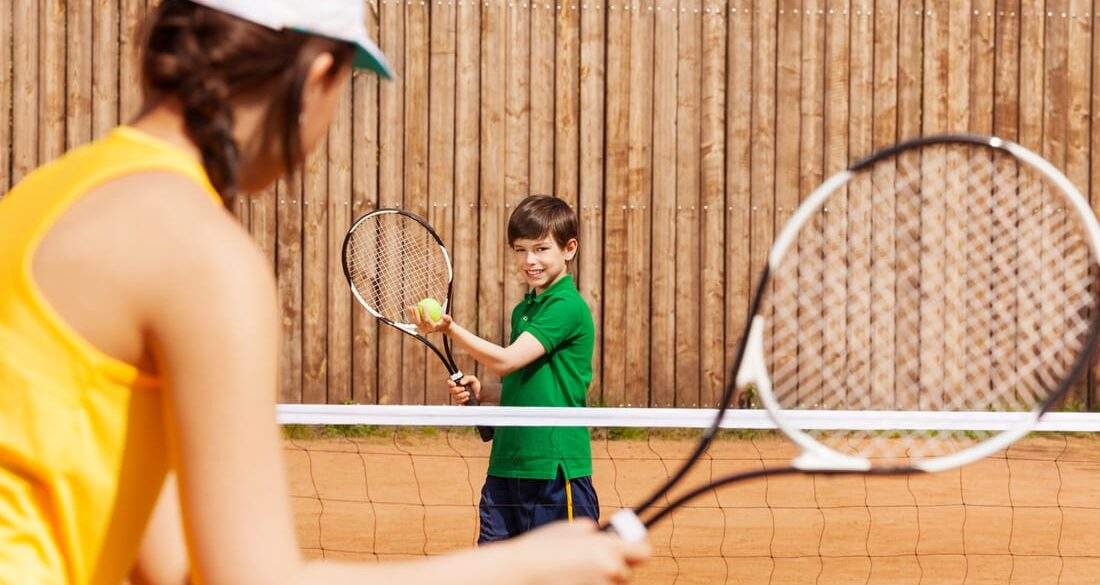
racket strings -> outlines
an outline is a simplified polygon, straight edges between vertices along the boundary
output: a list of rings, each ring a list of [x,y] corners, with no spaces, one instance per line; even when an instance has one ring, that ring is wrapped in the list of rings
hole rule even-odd
[[[437,242],[423,226],[411,218],[395,213],[373,215],[360,223],[350,235],[345,251],[345,263],[350,281],[365,304],[380,315],[396,323],[409,323],[405,308],[416,305],[421,299],[434,298],[446,307],[450,273],[447,260]]]
[[[775,397],[783,409],[849,410],[1032,411],[1060,388],[1083,349],[1094,316],[1095,264],[1082,223],[1054,184],[1042,174],[1006,154],[982,147],[938,146],[895,155],[858,174],[807,221],[775,272],[763,313],[769,323],[764,346]],[[987,438],[995,432],[847,431],[811,432],[815,438],[844,452],[870,457],[919,459],[947,455]]]

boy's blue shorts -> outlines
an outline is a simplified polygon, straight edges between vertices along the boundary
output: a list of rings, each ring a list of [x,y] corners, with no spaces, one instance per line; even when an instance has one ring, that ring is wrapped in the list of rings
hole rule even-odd
[[[583,517],[599,521],[599,505],[597,496],[589,476],[565,480],[561,469],[553,480],[507,478],[488,475],[482,490],[479,508],[480,522],[479,544],[508,539],[542,525],[558,520]]]

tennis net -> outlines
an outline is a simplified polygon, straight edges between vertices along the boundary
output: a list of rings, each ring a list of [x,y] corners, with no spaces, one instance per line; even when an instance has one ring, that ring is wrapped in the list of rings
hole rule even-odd
[[[650,533],[655,558],[638,571],[635,583],[854,584],[1094,583],[1100,571],[1100,413],[1050,413],[1034,433],[1001,453],[956,471],[903,477],[803,476],[768,478],[716,490],[676,511]],[[473,426],[589,427],[592,440],[593,476],[603,518],[646,497],[678,468],[715,412],[704,409],[554,408],[280,405],[278,415],[283,425],[300,546],[309,557],[385,560],[440,554],[473,545],[477,536],[477,502],[488,465],[489,445],[480,441]],[[797,453],[761,410],[734,410],[725,417],[719,438],[670,498],[721,474],[786,465]],[[804,428],[881,429],[922,429],[984,433],[1006,427],[1014,415],[1001,413],[817,412]]]

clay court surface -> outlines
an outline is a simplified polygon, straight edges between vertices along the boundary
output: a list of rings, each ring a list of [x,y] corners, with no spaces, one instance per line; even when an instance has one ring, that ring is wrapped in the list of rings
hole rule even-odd
[[[1100,439],[1087,436],[1042,435],[1016,443],[1008,452],[959,470],[936,475],[889,478],[785,477],[731,486],[702,498],[664,522],[651,535],[656,557],[637,572],[634,583],[845,584],[1094,584],[1100,582]],[[487,465],[488,447],[468,431],[436,433],[384,432],[365,437],[286,440],[285,449],[301,547],[311,557],[388,560],[438,554],[473,545],[477,530],[477,499]],[[594,478],[605,517],[622,505],[636,503],[663,480],[693,446],[688,438],[593,440]],[[794,453],[790,444],[772,435],[719,441],[684,485],[697,485],[709,475],[784,464]]]

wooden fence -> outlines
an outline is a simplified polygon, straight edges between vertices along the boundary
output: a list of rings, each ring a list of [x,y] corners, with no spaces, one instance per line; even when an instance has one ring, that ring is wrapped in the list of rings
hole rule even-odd
[[[1095,34],[1100,3],[1083,0],[592,0],[544,2],[382,0],[371,6],[370,29],[400,74],[393,83],[358,73],[327,140],[299,178],[237,205],[234,211],[267,253],[278,276],[284,330],[280,397],[284,402],[439,403],[446,400],[442,368],[414,342],[377,325],[352,303],[339,266],[339,244],[353,217],[378,206],[402,206],[428,217],[446,239],[455,257],[455,318],[491,340],[506,340],[508,311],[524,292],[505,255],[504,226],[512,205],[528,193],[553,193],[575,206],[581,217],[581,251],[574,270],[599,326],[592,403],[667,406],[709,405],[721,391],[743,323],[752,277],[762,264],[775,230],[814,186],[853,158],[906,137],[943,131],[993,133],[1022,142],[1047,157],[1100,205],[1100,66],[1100,34]],[[155,0],[5,0],[0,5],[0,187],[10,186],[33,168],[129,119],[138,106],[135,45],[137,26]],[[1100,405],[1083,385],[1072,401]]]

